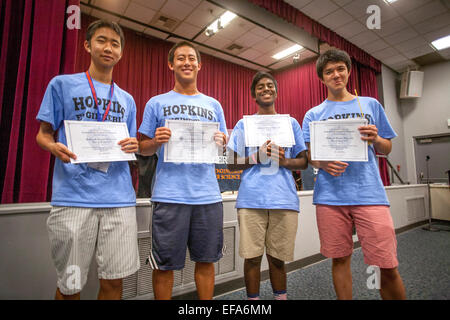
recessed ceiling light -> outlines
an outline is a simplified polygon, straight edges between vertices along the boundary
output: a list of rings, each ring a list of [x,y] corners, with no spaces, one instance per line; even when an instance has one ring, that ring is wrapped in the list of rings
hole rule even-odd
[[[283,58],[297,51],[298,51],[303,48],[303,47],[297,44],[284,50],[272,56],[274,58],[278,60]]]
[[[225,13],[221,15],[221,16],[208,26],[206,30],[205,29],[205,33],[207,36],[211,36],[218,32],[221,28],[222,29],[228,25],[236,16],[237,15],[229,11],[226,11]]]
[[[448,36],[443,37],[432,42],[432,44],[437,50],[441,50],[450,47],[450,35],[446,35]]]

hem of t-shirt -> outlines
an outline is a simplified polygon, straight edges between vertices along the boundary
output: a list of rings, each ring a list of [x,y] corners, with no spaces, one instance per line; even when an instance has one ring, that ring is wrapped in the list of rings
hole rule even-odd
[[[264,209],[271,210],[275,209],[280,210],[290,210],[295,211],[299,213],[300,212],[299,208],[295,208],[291,206],[278,205],[274,207],[275,206],[257,205],[248,205],[236,204],[235,208],[238,209]]]
[[[131,202],[109,203],[88,203],[60,201],[51,201],[50,205],[55,206],[73,207],[94,208],[112,208],[125,207],[136,206],[136,202]]]
[[[178,204],[197,205],[201,205],[212,204],[222,202],[222,198],[223,197],[206,200],[190,200],[190,201],[174,199],[172,198],[168,198],[152,197],[151,200],[153,202],[158,202],[169,203]]]
[[[366,202],[362,203],[334,202],[327,202],[317,201],[313,201],[313,205],[322,205],[341,206],[374,206],[378,205],[383,206],[389,206],[390,208],[390,203],[379,203],[381,202],[373,203],[368,203]]]

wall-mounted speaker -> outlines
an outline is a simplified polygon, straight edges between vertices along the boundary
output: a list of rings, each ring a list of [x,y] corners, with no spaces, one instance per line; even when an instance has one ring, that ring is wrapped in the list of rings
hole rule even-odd
[[[416,98],[421,97],[422,93],[424,72],[420,71],[407,71],[402,74],[400,90],[400,99],[409,98]]]

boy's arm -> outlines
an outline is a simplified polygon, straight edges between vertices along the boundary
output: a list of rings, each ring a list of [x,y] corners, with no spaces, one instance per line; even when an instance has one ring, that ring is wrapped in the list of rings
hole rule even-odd
[[[147,136],[141,133],[141,139],[140,137],[139,148],[140,154],[144,156],[150,156],[156,153],[159,147],[160,148],[163,143],[167,143],[171,136],[171,130],[166,127],[160,127],[156,129],[154,138],[150,138]]]
[[[364,140],[369,141],[367,142],[372,143],[375,148],[376,151],[385,155],[387,155],[391,152],[392,148],[392,143],[390,139],[386,139],[379,136],[378,133],[378,128],[374,125],[366,125],[368,126],[363,126],[359,128],[359,130],[362,136],[361,139]]]
[[[284,167],[290,170],[303,170],[307,168],[308,164],[308,159],[306,154],[306,150],[304,150],[299,153],[296,158],[286,158],[280,159],[279,165]]]
[[[244,170],[252,167],[254,163],[250,163],[251,156],[243,158],[239,157],[237,153],[232,150],[232,149],[228,148],[228,155],[227,168],[231,171],[233,171]],[[257,153],[256,152],[255,157],[257,157]]]
[[[51,124],[43,121],[41,121],[40,128],[38,133],[36,137],[36,141],[41,148],[52,153],[56,157],[65,163],[69,163],[71,158],[76,160],[76,155],[69,150],[65,145],[59,142],[55,142],[54,136],[55,132],[53,129]]]

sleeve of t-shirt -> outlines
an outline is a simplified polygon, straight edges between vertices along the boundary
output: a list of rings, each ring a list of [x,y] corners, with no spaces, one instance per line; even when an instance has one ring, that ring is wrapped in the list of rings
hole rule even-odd
[[[228,141],[227,147],[237,153],[239,157],[244,157],[245,155],[245,140],[244,131],[242,123],[242,121],[239,121],[234,128],[230,136],[229,143]]]
[[[157,127],[158,120],[157,117],[155,110],[155,105],[151,98],[147,103],[144,110],[143,119],[141,124],[139,128],[139,132],[145,135],[150,138],[154,138]]]
[[[375,124],[378,130],[378,135],[383,138],[387,139],[391,139],[396,137],[397,135],[396,133],[390,124],[383,107],[382,106],[378,101],[374,99],[375,107],[376,110],[375,115]]]
[[[303,151],[307,149],[305,143],[302,130],[297,120],[293,119],[292,123],[294,136],[295,140],[295,144],[293,147],[292,154],[293,158],[297,157],[298,154]]]
[[[219,123],[219,130],[224,133],[225,133],[228,138],[228,134],[226,122],[222,106],[221,105],[218,101],[216,106]]]
[[[134,100],[131,96],[130,99],[130,112],[129,116],[127,120],[127,124],[130,136],[131,137],[136,137],[137,124],[136,123],[136,105]]]
[[[53,130],[56,131],[60,126],[63,120],[63,100],[61,97],[60,87],[57,79],[55,76],[49,83],[46,90],[38,113],[35,119],[46,122],[52,125]]]
[[[305,143],[309,143],[310,141],[310,136],[309,123],[314,120],[312,118],[311,112],[308,111],[305,115],[303,121],[302,125],[302,129],[304,141]]]

